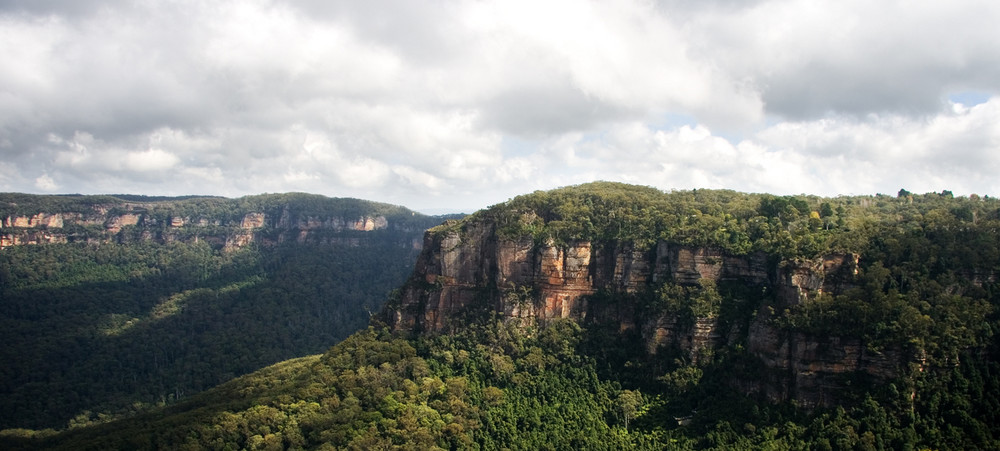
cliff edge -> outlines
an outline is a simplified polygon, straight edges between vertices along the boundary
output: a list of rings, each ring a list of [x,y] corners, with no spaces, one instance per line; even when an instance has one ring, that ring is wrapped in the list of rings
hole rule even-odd
[[[586,326],[639,337],[643,351],[650,359],[669,350],[693,365],[725,350],[745,356],[757,372],[755,377],[732,375],[732,384],[747,393],[756,393],[776,401],[794,400],[802,407],[834,406],[842,401],[844,388],[858,379],[879,385],[924,369],[924,349],[910,341],[881,339],[858,317],[858,328],[838,327],[856,321],[841,311],[836,321],[825,321],[826,310],[837,311],[839,301],[855,307],[867,301],[861,251],[828,244],[840,241],[866,243],[852,230],[834,230],[836,217],[826,220],[809,207],[790,202],[772,217],[767,207],[772,198],[726,193],[726,202],[706,205],[686,201],[678,208],[677,193],[665,194],[645,188],[611,184],[592,184],[524,196],[428,231],[413,275],[380,315],[393,331],[421,334],[447,333],[488,317],[535,328],[565,318]]]
[[[357,246],[365,236],[364,232],[398,232],[409,236],[439,223],[441,218],[424,216],[401,207],[356,199],[343,199],[297,193],[263,195],[232,199],[214,197],[148,198],[141,196],[39,196],[9,193],[0,195],[0,249],[11,246],[52,243],[153,241],[161,243],[206,241],[213,245],[236,248],[255,242],[266,244],[289,242],[321,244],[332,243]],[[419,248],[421,241],[408,238],[409,242],[400,244]]]

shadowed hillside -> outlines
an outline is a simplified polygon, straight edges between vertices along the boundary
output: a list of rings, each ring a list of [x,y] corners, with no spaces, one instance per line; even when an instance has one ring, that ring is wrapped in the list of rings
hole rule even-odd
[[[320,355],[291,361],[245,376],[167,407],[123,421],[60,432],[9,429],[2,435],[10,447],[70,449],[93,448],[490,449],[1000,449],[1000,385],[997,342],[1000,258],[1000,202],[990,198],[954,198],[949,192],[828,198],[747,194],[725,191],[670,192],[613,183],[594,183],[526,195],[429,230],[412,273],[367,330],[355,334]]]
[[[416,214],[404,208],[365,201],[296,194],[268,195],[237,199],[68,196],[40,196],[0,194],[1,233],[9,246],[0,250],[0,381],[0,427],[66,427],[98,422],[174,402],[232,378],[285,359],[320,352],[364,326],[390,292],[404,280],[419,250],[420,234],[441,219]]]

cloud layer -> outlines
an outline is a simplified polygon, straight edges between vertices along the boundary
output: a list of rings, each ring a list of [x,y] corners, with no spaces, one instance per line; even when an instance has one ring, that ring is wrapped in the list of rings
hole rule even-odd
[[[1000,194],[1000,98],[1000,48],[995,43],[1000,4],[982,1],[916,2],[705,1],[568,2],[488,1],[423,2],[229,1],[5,1],[0,9],[0,177],[1,191],[228,195],[296,191],[368,198],[420,208],[476,209],[531,190],[601,179],[652,185],[665,189],[713,188],[826,195],[950,189],[957,193]]]

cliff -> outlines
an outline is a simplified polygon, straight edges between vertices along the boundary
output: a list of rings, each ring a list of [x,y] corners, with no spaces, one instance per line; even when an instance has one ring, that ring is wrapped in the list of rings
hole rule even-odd
[[[440,218],[424,216],[400,207],[353,199],[340,199],[300,194],[266,195],[235,199],[213,198],[170,198],[145,201],[137,201],[107,196],[36,196],[17,194],[0,194],[0,249],[11,246],[48,243],[153,241],[163,243],[175,241],[193,242],[206,241],[218,246],[237,248],[253,242],[272,244],[290,241],[302,243],[359,245],[368,232],[399,232],[403,245],[418,248],[422,243],[413,235],[440,222]]]
[[[393,330],[421,333],[439,333],[459,328],[483,314],[493,314],[510,321],[543,326],[551,320],[565,318],[582,324],[638,332],[649,357],[666,348],[678,349],[695,363],[703,355],[738,342],[767,369],[767,379],[743,380],[734,375],[734,385],[779,401],[794,399],[804,407],[835,405],[845,376],[861,374],[881,381],[900,376],[911,358],[898,350],[870,351],[859,339],[788,332],[778,324],[783,311],[824,294],[836,295],[851,287],[860,263],[856,254],[835,253],[815,258],[782,259],[760,252],[734,256],[712,247],[699,247],[660,241],[648,249],[638,249],[630,242],[577,240],[559,244],[535,241],[531,235],[502,237],[495,222],[480,219],[427,232],[413,275],[394,304],[387,305],[384,318]],[[656,307],[657,299],[666,297],[663,286],[700,296],[718,286],[743,287],[720,298],[721,305],[697,311]],[[748,316],[721,328],[719,312],[734,304],[756,304]],[[749,299],[733,298],[731,293],[749,293]]]

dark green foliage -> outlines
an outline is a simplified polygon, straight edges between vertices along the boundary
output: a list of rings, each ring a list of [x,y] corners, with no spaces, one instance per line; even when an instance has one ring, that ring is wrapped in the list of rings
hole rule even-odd
[[[0,252],[2,275],[0,314],[0,353],[2,390],[0,394],[0,423],[5,427],[61,427],[71,418],[84,423],[179,399],[272,363],[305,354],[316,353],[366,325],[370,313],[378,310],[390,289],[402,283],[412,266],[416,251],[390,242],[362,247],[284,245],[273,248],[252,247],[232,253],[216,251],[206,244],[60,245],[14,247]]]
[[[7,247],[0,251],[0,374],[0,428],[76,426],[104,421],[181,399],[230,379],[284,359],[319,352],[366,325],[370,314],[379,309],[388,292],[406,279],[418,252],[412,244],[437,220],[399,207],[360,200],[291,193],[229,199],[214,197],[157,198],[142,196],[41,196],[0,193],[0,222],[14,216],[66,213],[97,224],[77,225],[70,220],[53,233],[65,233],[71,243]],[[361,231],[331,227],[311,229],[306,244],[290,238],[279,244],[281,236],[297,237],[300,221],[348,221],[385,215],[389,226],[383,230]],[[242,233],[241,220],[250,212],[265,213],[270,220],[254,232],[256,241],[264,244],[239,249],[222,247],[234,233]],[[102,222],[123,212],[141,215],[141,223],[109,236]],[[178,216],[195,225],[179,227],[169,225]],[[3,233],[23,233],[27,228],[4,226]]]
[[[51,432],[6,431],[1,442],[11,448],[84,449],[233,449],[269,447],[301,449],[714,449],[996,449],[996,409],[1000,394],[996,363],[988,363],[980,357],[967,356],[969,365],[917,381],[917,399],[911,408],[909,391],[893,383],[874,389],[854,406],[804,412],[789,404],[773,405],[737,393],[727,381],[734,374],[753,374],[749,361],[739,355],[719,356],[696,367],[682,364],[656,384],[639,391],[598,376],[597,361],[581,353],[579,346],[590,332],[570,322],[557,322],[540,332],[500,322],[471,326],[459,334],[408,340],[372,329],[351,336],[323,355],[289,361],[235,380],[153,413],[108,424],[78,428],[54,436]]]
[[[596,182],[521,196],[481,211],[439,230],[461,228],[465,223],[489,219],[496,223],[500,236],[513,238],[530,235],[540,242],[568,243],[573,240],[615,240],[629,242],[639,249],[646,249],[661,241],[688,245],[716,247],[732,255],[742,255],[759,251],[781,258],[812,257],[831,252],[862,252],[878,239],[922,227],[943,228],[950,233],[997,229],[999,201],[992,198],[954,198],[949,192],[916,195],[900,198],[883,195],[823,199],[815,196],[777,196],[741,193],[724,190],[700,190],[663,192],[655,189],[610,182]]]
[[[375,327],[350,337],[320,356],[285,362],[144,414],[108,424],[79,427],[65,432],[10,430],[0,436],[5,447],[213,449],[762,449],[826,450],[843,449],[1000,449],[1000,341],[996,335],[1000,302],[1000,204],[993,198],[955,197],[949,192],[848,197],[776,196],[701,190],[664,193],[654,189],[603,182],[526,195],[439,227],[436,232],[461,231],[476,221],[497,225],[502,240],[532,236],[538,243],[569,244],[576,240],[609,241],[648,251],[659,243],[714,247],[727,256],[766,255],[772,264],[847,253],[858,257],[857,271],[825,275],[836,289],[795,303],[777,305],[773,284],[737,280],[661,281],[629,294],[603,289],[587,300],[591,306],[637,306],[639,317],[669,317],[677,331],[689,330],[700,321],[716,321],[721,344],[691,353],[675,344],[649,352],[643,331],[589,315],[584,324],[552,319],[542,327],[516,319],[500,320],[487,310],[458,319],[465,326],[448,335],[396,336]],[[779,334],[810,336],[820,347],[834,338],[860,343],[868,355],[901,355],[898,375],[882,378],[860,371],[836,375],[838,406],[803,409],[793,401],[777,404],[752,387],[789,379],[789,374],[749,351],[748,328],[763,321]],[[197,268],[177,272],[179,280],[202,277],[213,294],[280,298],[279,263],[264,264],[261,273],[243,274],[236,260],[263,261],[260,254],[161,258]],[[130,281],[156,267],[139,260],[134,264],[82,270],[79,280]],[[293,252],[281,257],[288,268],[310,267],[311,257]],[[125,317],[110,317],[107,328],[134,330]],[[146,307],[145,312],[168,312],[181,301]],[[4,280],[36,280],[9,267]],[[530,286],[508,295],[531,302]],[[73,259],[65,257],[67,281],[74,278]],[[38,306],[23,306],[24,314],[37,314]],[[194,308],[189,300],[174,318]]]
[[[92,195],[74,195],[44,196],[16,193],[0,193],[0,218],[5,218],[9,216],[32,215],[41,212],[56,213],[88,211],[97,206],[116,204],[122,201],[112,196]]]
[[[715,247],[732,256],[761,251],[775,259],[787,260],[848,252],[859,256],[858,274],[827,274],[841,289],[779,311],[764,312],[789,333],[858,340],[869,354],[896,353],[924,366],[916,380],[904,369],[902,378],[886,390],[865,374],[845,375],[845,410],[784,414],[765,428],[744,426],[748,412],[725,413],[739,397],[718,374],[748,373],[763,379],[775,377],[753,370],[757,364],[743,356],[744,337],[750,320],[773,294],[765,288],[739,285],[681,285],[668,281],[646,293],[599,292],[590,299],[592,304],[606,305],[626,301],[642,308],[639,317],[668,314],[678,330],[690,330],[696,319],[718,318],[720,332],[730,343],[692,363],[691,356],[677,349],[662,349],[652,361],[641,350],[643,345],[637,336],[619,332],[617,324],[592,324],[584,345],[587,354],[596,357],[599,375],[673,399],[668,410],[675,417],[687,417],[683,410],[700,412],[694,419],[706,427],[682,433],[692,446],[724,449],[770,447],[849,449],[907,449],[918,445],[942,448],[997,448],[1000,429],[967,413],[983,403],[996,403],[996,391],[986,397],[979,390],[996,389],[981,376],[971,384],[953,385],[966,379],[949,373],[949,368],[994,368],[997,360],[982,353],[996,342],[1000,248],[1000,225],[995,198],[956,198],[948,191],[918,195],[902,191],[895,198],[883,195],[829,199],[801,196],[750,195],[723,191],[664,192],[612,183],[595,183],[522,196],[469,217],[465,221],[491,220],[498,224],[500,235],[512,238],[529,234],[538,242],[568,244],[575,240],[628,242],[645,249],[658,242]],[[926,387],[931,396],[906,398]],[[746,406],[760,406],[757,400],[743,399]],[[921,414],[922,404],[928,411],[929,422]],[[672,418],[663,417],[657,424],[669,424]],[[942,397],[955,406],[942,407]],[[712,412],[713,399],[723,399]],[[461,229],[463,222],[449,227]]]
[[[530,337],[518,329],[499,324],[489,328],[472,327],[462,334],[409,341],[370,329],[350,337],[323,355],[288,361],[232,381],[153,414],[109,424],[75,429],[54,437],[29,439],[27,431],[6,433],[9,446],[40,446],[52,449],[121,449],[125,448],[196,449],[288,448],[299,449],[566,449],[657,449],[654,437],[642,432],[626,432],[623,422],[642,414],[642,396],[636,392],[623,392],[615,384],[598,379],[591,360],[577,353],[574,346],[583,332],[573,324],[564,324]]]

